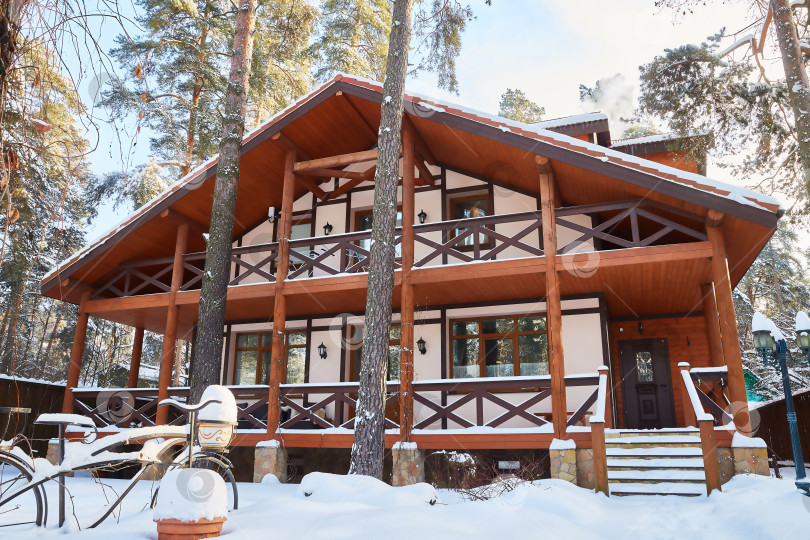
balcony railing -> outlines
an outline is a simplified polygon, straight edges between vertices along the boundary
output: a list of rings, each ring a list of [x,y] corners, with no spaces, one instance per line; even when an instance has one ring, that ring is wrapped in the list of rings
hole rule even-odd
[[[579,234],[560,241],[559,253],[631,248],[706,240],[702,217],[647,200],[632,200],[555,209],[557,226]],[[448,264],[534,257],[543,256],[542,217],[539,211],[524,212],[414,225],[414,268]],[[363,273],[368,271],[371,239],[371,231],[367,231],[291,240],[288,280],[292,280]],[[169,292],[172,274],[173,258],[167,257],[123,263],[97,281],[93,298],[118,297]],[[278,243],[233,247],[231,257],[233,271],[229,286],[274,282],[278,258]],[[183,281],[180,291],[200,289],[205,259],[205,252],[183,255]],[[578,222],[574,216],[598,216],[591,227]],[[397,229],[395,239],[397,253],[401,252],[401,229]],[[678,216],[695,225],[687,226],[665,216]]]
[[[521,420],[524,427],[541,427],[549,424],[550,408],[540,413],[537,406],[552,396],[550,376],[533,376],[471,379],[419,380],[413,382],[414,404],[422,410],[414,425],[415,429],[442,429],[450,425],[460,428],[480,427],[501,428],[511,420]],[[319,429],[336,428],[353,429],[359,383],[353,382],[334,383],[280,384],[280,403],[282,412],[279,427],[283,429]],[[93,419],[99,427],[154,426],[157,407],[157,389],[98,389],[76,388],[73,393],[75,411]],[[267,429],[269,386],[228,386],[234,394],[238,408],[239,429]],[[568,426],[584,423],[585,414],[593,408],[598,396],[599,374],[588,374],[565,376],[566,388],[594,388],[568,417]],[[399,382],[388,382],[386,428],[398,428]],[[169,396],[181,401],[188,399],[188,387],[169,388]],[[169,424],[179,425],[187,421],[184,415],[175,412]]]

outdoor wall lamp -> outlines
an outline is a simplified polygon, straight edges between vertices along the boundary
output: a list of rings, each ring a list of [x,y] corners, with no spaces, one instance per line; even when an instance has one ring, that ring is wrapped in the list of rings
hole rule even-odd
[[[424,224],[426,220],[427,216],[427,215],[423,208],[418,215],[417,214],[420,224]]]
[[[333,226],[328,222],[323,226],[324,233],[325,235],[329,235],[332,231],[333,230]]]
[[[797,421],[787,366],[787,359],[793,360],[792,356],[785,337],[775,324],[760,312],[756,312],[752,320],[752,327],[755,347],[762,357],[765,364],[781,372],[789,428],[796,472],[796,486],[810,496],[810,482],[806,477],[801,445],[797,425]],[[810,319],[805,312],[800,312],[796,316],[795,325],[797,345],[810,363]]]
[[[327,357],[327,353],[326,348],[323,342],[318,346],[318,353],[321,359],[326,359]]]
[[[643,335],[644,331],[644,329],[643,322],[639,322],[638,325],[638,331],[640,335]]]
[[[420,338],[417,342],[418,349],[421,354],[424,355],[426,354],[426,344],[425,340],[421,337]]]

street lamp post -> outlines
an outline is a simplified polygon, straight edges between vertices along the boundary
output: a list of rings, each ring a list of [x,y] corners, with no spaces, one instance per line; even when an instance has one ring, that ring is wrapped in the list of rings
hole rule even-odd
[[[781,371],[788,421],[796,473],[796,486],[810,496],[810,482],[807,478],[805,469],[794,404],[787,365],[787,358],[793,359],[785,337],[772,321],[757,311],[754,316],[752,323],[755,347],[760,353],[765,364]],[[803,311],[796,315],[796,339],[800,349],[808,361],[810,361],[810,319]]]

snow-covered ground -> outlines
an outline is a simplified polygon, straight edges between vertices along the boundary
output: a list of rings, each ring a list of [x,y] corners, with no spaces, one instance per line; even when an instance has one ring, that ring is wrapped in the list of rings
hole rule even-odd
[[[457,493],[440,490],[437,494],[428,484],[395,489],[366,477],[345,477],[317,473],[306,476],[301,485],[261,484],[240,484],[240,510],[231,512],[222,534],[229,539],[289,538],[322,539],[359,538],[414,538],[420,540],[458,538],[563,538],[567,540],[583,538],[730,539],[805,538],[810,530],[810,498],[798,494],[791,481],[749,476],[736,477],[711,497],[685,498],[673,496],[608,498],[561,481],[546,480],[524,485],[494,500],[473,502],[462,500]],[[49,528],[12,532],[0,531],[0,537],[27,538],[57,536],[74,539],[156,540],[157,534],[147,502],[153,484],[142,481],[124,501],[123,515],[111,518],[96,530],[79,530],[75,520],[85,525],[104,510],[107,500],[101,486],[87,477],[68,479],[68,487],[77,506],[66,532],[55,529],[56,486],[50,486],[51,515]],[[106,494],[123,489],[124,481],[104,480]],[[438,502],[429,504],[438,495]]]

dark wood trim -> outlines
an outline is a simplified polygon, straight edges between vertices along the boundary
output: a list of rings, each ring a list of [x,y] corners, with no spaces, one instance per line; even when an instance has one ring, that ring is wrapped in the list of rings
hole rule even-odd
[[[610,322],[632,322],[637,321],[661,319],[677,318],[700,317],[704,315],[703,311],[691,311],[693,312],[681,313],[668,313],[644,315],[613,317]]]

